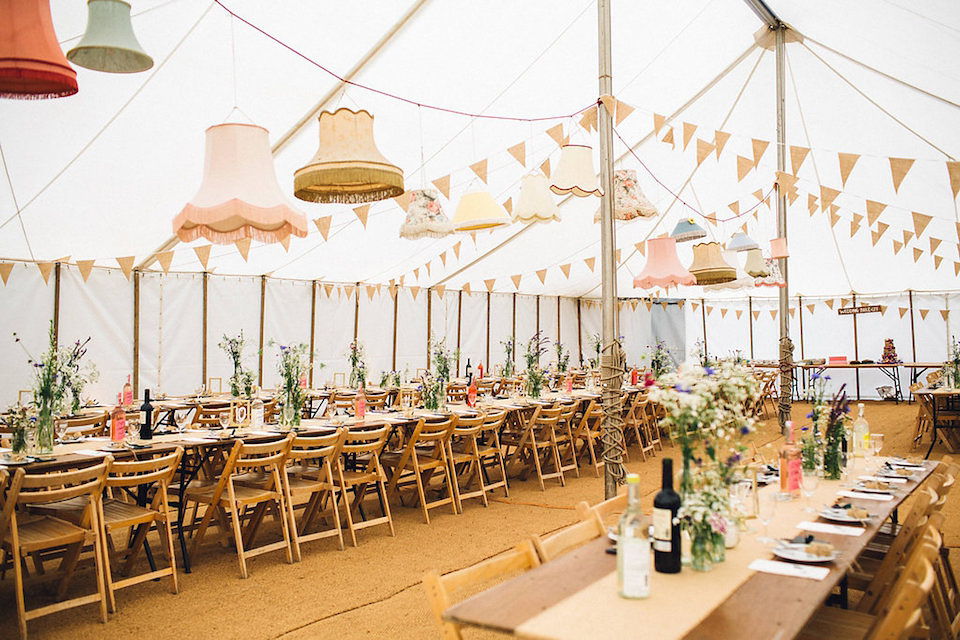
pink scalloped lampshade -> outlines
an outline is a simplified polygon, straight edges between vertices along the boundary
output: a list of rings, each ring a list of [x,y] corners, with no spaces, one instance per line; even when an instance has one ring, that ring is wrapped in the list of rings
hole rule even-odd
[[[78,87],[75,71],[68,62],[60,46],[54,28],[48,0],[0,0],[0,98],[35,99],[64,97],[77,93]]]
[[[306,217],[290,205],[278,182],[270,149],[267,130],[257,125],[229,123],[209,127],[206,131],[206,150],[203,182],[198,192],[173,220],[173,231],[181,241],[187,242],[203,237],[216,244],[231,244],[246,237],[265,243],[279,242],[289,236],[306,237],[308,229]]]
[[[641,273],[635,277],[633,283],[634,287],[648,289],[659,286],[664,287],[696,284],[696,278],[680,262],[676,250],[676,239],[669,237],[655,238],[646,241],[647,261]]]

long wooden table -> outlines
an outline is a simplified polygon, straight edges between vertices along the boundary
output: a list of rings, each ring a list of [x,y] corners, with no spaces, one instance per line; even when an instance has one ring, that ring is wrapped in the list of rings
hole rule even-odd
[[[854,370],[856,375],[856,382],[855,386],[858,402],[860,398],[860,379],[859,372],[863,369],[874,369],[884,374],[893,384],[896,402],[903,400],[902,386],[899,375],[899,367],[911,370],[910,379],[912,385],[926,369],[941,367],[942,363],[936,362],[862,363],[855,364],[849,363],[826,363],[821,364],[800,364],[796,365],[803,371],[804,379],[804,389],[808,386],[809,382],[808,378],[811,371],[821,373],[827,369]]]
[[[604,552],[610,543],[602,538],[498,585],[449,608],[443,617],[463,625],[491,629],[525,638],[554,639],[597,637],[688,638],[692,639],[793,638],[841,580],[852,562],[890,515],[934,469],[937,463],[930,461],[888,502],[851,499],[853,504],[867,508],[874,517],[859,537],[819,533],[816,538],[831,542],[841,555],[828,565],[830,574],[821,581],[751,571],[748,564],[757,558],[772,558],[772,554],[751,534],[745,534],[737,548],[727,551],[727,560],[703,574],[686,568],[678,575],[652,573],[650,598],[639,600],[622,599],[617,592],[616,557]],[[773,537],[794,536],[798,522],[816,517],[803,511],[805,500],[780,503],[768,533]],[[832,501],[840,483],[824,481],[810,501],[817,506]],[[778,488],[770,486],[762,491],[775,492]]]
[[[937,441],[939,429],[953,429],[957,427],[946,427],[945,421],[955,422],[960,420],[960,389],[942,387],[933,389],[927,388],[916,391],[913,395],[926,398],[929,403],[932,424],[931,435],[931,443],[925,457],[929,457]],[[955,447],[955,443],[947,439],[948,444]]]

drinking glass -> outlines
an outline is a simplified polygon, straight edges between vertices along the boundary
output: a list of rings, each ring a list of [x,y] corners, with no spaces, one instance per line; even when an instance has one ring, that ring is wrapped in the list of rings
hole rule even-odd
[[[230,422],[230,418],[229,411],[225,410],[220,413],[218,417],[219,423],[221,427],[225,429],[229,426]]]
[[[60,444],[63,444],[67,428],[67,421],[65,420],[59,419],[54,421],[54,427],[57,440]]]
[[[810,505],[810,499],[816,491],[820,481],[821,470],[818,466],[811,469],[803,469],[802,475],[801,488],[806,504],[805,511],[809,513],[815,512],[815,508]]]
[[[883,434],[870,434],[870,448],[872,456],[876,459],[879,455],[883,445],[883,441],[884,437]]]
[[[763,526],[763,535],[758,537],[758,541],[765,545],[770,545],[775,542],[768,534],[768,526],[774,517],[776,512],[777,504],[777,493],[774,491],[768,491],[759,496],[758,507],[758,513],[757,515]]]
[[[176,425],[178,433],[182,433],[184,430],[188,421],[187,419],[189,415],[189,410],[181,410],[179,411],[174,411],[174,421]]]
[[[283,419],[285,425],[291,425],[293,418],[293,407],[291,403],[284,403],[282,411]]]

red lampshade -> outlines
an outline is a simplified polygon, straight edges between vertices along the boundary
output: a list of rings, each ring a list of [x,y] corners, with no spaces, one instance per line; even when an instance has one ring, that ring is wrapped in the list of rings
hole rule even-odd
[[[77,94],[78,88],[75,70],[71,67],[59,45],[53,26],[48,0],[0,0],[0,98],[37,99],[62,97]]]
[[[680,285],[692,285],[696,283],[696,278],[679,261],[676,250],[676,239],[669,237],[651,239],[646,241],[647,255],[647,262],[642,272],[634,278],[633,287],[649,289],[658,286],[664,287]]]

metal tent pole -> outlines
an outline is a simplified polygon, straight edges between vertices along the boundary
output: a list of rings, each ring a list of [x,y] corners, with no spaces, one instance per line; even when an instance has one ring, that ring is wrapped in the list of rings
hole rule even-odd
[[[613,183],[612,115],[601,102],[598,107],[600,162],[600,184],[604,194],[601,199],[602,333],[603,351],[601,361],[604,418],[603,425],[604,490],[606,500],[616,496],[618,484],[623,481],[624,471],[622,463],[623,439],[620,414],[620,389],[622,381],[622,354],[616,332],[617,297],[616,288],[615,239],[612,205]],[[613,92],[612,78],[611,21],[610,0],[598,0],[599,96],[611,96]]]

